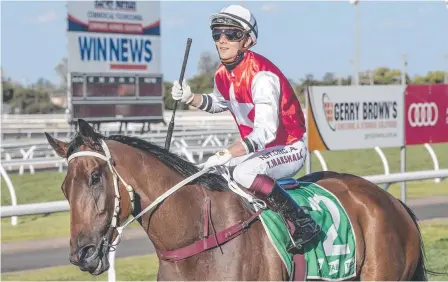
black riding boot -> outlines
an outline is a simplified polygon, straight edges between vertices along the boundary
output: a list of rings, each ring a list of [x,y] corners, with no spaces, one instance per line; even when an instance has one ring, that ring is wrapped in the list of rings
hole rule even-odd
[[[303,210],[291,197],[286,191],[271,178],[265,175],[258,175],[249,190],[257,197],[265,201],[269,208],[274,211],[279,213],[285,220],[293,225],[291,233],[292,233],[293,242],[289,245],[287,250],[291,253],[302,252],[304,245],[318,235],[321,230],[320,226],[312,219],[310,215]]]

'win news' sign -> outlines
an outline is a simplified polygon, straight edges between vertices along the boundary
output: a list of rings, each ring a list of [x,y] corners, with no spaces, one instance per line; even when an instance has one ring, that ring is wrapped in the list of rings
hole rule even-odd
[[[161,70],[160,51],[160,3],[152,1],[68,1],[68,21],[69,71],[85,73],[112,73],[116,72],[123,73],[129,72],[133,73],[160,74]]]

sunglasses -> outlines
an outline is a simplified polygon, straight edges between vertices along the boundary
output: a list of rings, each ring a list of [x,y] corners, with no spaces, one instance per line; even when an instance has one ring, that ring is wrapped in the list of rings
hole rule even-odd
[[[224,34],[228,41],[239,41],[244,38],[245,32],[239,29],[218,29],[216,28],[212,30],[212,35],[214,42],[219,41],[221,34]]]

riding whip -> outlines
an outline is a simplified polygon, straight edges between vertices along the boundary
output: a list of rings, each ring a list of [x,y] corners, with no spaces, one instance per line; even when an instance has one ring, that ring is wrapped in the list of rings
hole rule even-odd
[[[175,112],[176,112],[178,100],[176,100],[174,106],[172,117],[169,126],[167,134],[167,136],[165,144],[165,150],[169,150],[174,127]],[[182,83],[188,58],[190,47],[193,39],[189,38],[188,37],[182,67],[179,80],[179,83],[182,89]]]

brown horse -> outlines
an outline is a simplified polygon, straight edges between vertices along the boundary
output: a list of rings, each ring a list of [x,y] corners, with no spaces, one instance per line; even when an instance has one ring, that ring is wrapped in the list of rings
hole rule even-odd
[[[69,159],[67,173],[61,188],[70,205],[70,261],[82,270],[98,276],[109,268],[107,254],[117,234],[115,226],[122,224],[127,217],[138,213],[173,186],[199,171],[195,165],[155,145],[137,138],[117,135],[105,137],[97,133],[84,120],[79,120],[79,133],[68,143],[58,140],[46,134],[49,143],[59,156]],[[227,181],[219,174],[205,174],[192,181],[167,198],[155,208],[138,219],[159,254],[159,280],[289,280],[288,272],[272,245],[260,221],[254,218],[254,213],[240,196],[228,189]],[[346,210],[356,233],[356,279],[367,280],[427,280],[424,263],[423,246],[415,216],[407,206],[377,186],[357,176],[332,172],[319,172],[306,176],[300,180],[316,182],[336,195]],[[176,259],[169,251],[193,245],[191,256]],[[208,230],[209,226],[218,232],[238,223],[236,230],[220,237]],[[204,242],[195,245],[199,239],[222,242],[219,247],[203,247]],[[136,199],[126,193],[132,189]],[[117,225],[110,223],[117,216]]]

